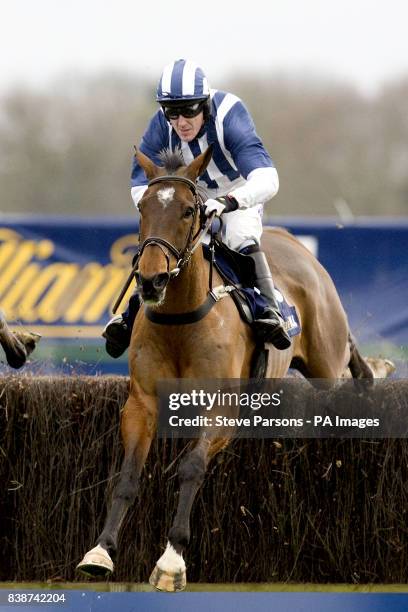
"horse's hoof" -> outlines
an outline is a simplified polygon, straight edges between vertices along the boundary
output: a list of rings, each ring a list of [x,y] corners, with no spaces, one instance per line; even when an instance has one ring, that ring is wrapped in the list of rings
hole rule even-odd
[[[183,591],[186,586],[186,570],[181,570],[175,573],[171,573],[167,571],[162,570],[156,565],[149,579],[149,583],[158,590],[168,592],[176,592]]]
[[[19,338],[23,343],[25,347],[28,356],[33,352],[36,346],[41,339],[41,335],[35,332],[19,332]]]
[[[365,360],[373,374],[374,378],[386,378],[392,374],[396,370],[396,366],[391,360],[382,358],[375,358],[369,357],[365,359]]]
[[[172,545],[168,541],[166,549],[158,561],[150,577],[149,581],[152,586],[160,591],[175,592],[184,590],[186,585],[186,566],[182,554],[178,553]]]
[[[113,573],[114,565],[111,558],[106,550],[102,546],[98,545],[86,553],[82,561],[77,565],[76,570],[84,575],[92,577],[98,577],[102,576],[105,577]]]
[[[384,359],[384,364],[386,372],[386,376],[387,376],[393,373],[396,369],[395,363],[392,361],[388,359]]]

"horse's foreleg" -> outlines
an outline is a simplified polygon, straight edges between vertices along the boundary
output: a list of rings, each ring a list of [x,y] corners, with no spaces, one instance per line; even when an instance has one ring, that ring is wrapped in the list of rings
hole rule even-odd
[[[125,454],[121,469],[119,480],[113,492],[112,504],[102,533],[97,542],[111,553],[116,553],[118,534],[128,509],[135,501],[139,486],[139,478],[147,457],[155,430],[156,422],[155,416],[156,408],[153,414],[148,412],[135,398],[130,397],[124,407],[121,425],[122,437],[125,450]]]
[[[188,453],[180,463],[178,473],[180,484],[180,490],[177,511],[174,521],[169,533],[167,548],[158,561],[150,577],[150,582],[155,588],[165,591],[179,591],[184,589],[186,585],[186,567],[182,554],[190,539],[190,514],[195,496],[204,479],[208,458],[208,442],[201,438],[193,449]]]
[[[170,530],[166,550],[158,561],[150,577],[150,584],[159,590],[172,592],[183,590],[186,585],[186,567],[182,554],[190,540],[190,514],[195,497],[203,481],[208,463],[212,456],[225,445],[225,441],[212,442],[205,437],[200,439],[180,463],[178,473],[180,484],[180,490],[176,515],[172,526]]]
[[[80,572],[90,575],[105,575],[113,571],[113,563],[112,558],[116,553],[119,531],[128,510],[134,501],[138,492],[140,475],[146,460],[156,428],[157,412],[155,399],[144,397],[143,401],[130,395],[123,409],[121,423],[121,430],[125,453],[121,468],[119,480],[114,490],[111,504],[103,531],[97,541],[97,545],[87,553],[77,567]]]

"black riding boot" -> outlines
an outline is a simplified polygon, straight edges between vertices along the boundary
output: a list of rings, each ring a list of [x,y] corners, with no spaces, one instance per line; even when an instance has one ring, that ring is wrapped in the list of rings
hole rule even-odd
[[[257,336],[265,342],[271,342],[277,349],[282,350],[289,348],[291,344],[290,338],[283,326],[283,321],[274,291],[274,284],[268,263],[264,253],[259,250],[255,250],[246,254],[254,261],[255,267],[255,286],[260,290],[261,294],[268,302],[268,306],[262,315],[262,318],[258,319],[253,323],[253,327]]]
[[[135,292],[130,298],[128,307],[125,312],[112,318],[107,324],[103,330],[102,335],[106,340],[105,348],[110,357],[117,358],[122,355],[129,346],[134,321],[141,304],[141,302],[139,294]]]

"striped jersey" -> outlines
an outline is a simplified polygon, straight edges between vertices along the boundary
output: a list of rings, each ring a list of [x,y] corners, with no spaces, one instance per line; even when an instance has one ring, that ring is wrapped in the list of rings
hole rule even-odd
[[[151,120],[141,142],[140,150],[157,165],[162,165],[159,155],[162,150],[169,148],[173,151],[180,146],[183,155],[184,163],[188,165],[212,143],[213,149],[212,158],[205,171],[198,179],[197,183],[207,191],[209,197],[224,196],[234,189],[244,185],[249,174],[255,169],[275,167],[272,160],[255,130],[254,122],[242,101],[235,95],[217,90],[211,90],[211,113],[196,138],[189,142],[182,141],[165,117],[161,107]],[[134,157],[131,179],[131,187],[147,185],[148,181],[142,169]]]

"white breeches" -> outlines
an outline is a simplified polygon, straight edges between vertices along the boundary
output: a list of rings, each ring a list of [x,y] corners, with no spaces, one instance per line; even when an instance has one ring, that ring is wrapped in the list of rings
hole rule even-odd
[[[262,224],[263,204],[259,204],[249,208],[237,210],[230,213],[226,213],[222,217],[224,224],[225,237],[224,239],[228,247],[233,250],[238,251],[247,246],[254,244],[259,245],[263,229]]]

